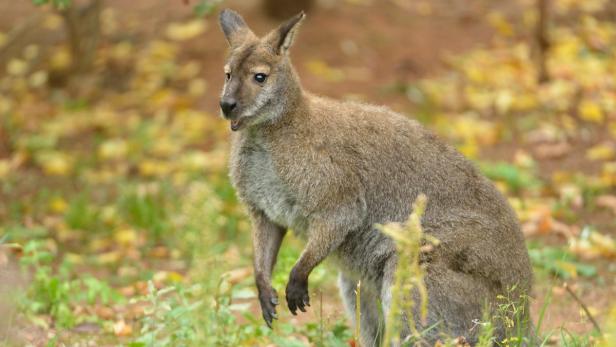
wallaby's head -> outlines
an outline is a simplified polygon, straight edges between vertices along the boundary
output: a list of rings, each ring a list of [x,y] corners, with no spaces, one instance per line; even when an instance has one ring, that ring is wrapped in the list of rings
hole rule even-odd
[[[305,16],[303,12],[286,21],[277,28],[266,35],[260,38],[253,33],[239,14],[226,8],[220,14],[219,20],[223,32],[230,46],[230,53],[224,66],[225,82],[222,92],[220,103],[223,116],[231,121],[231,129],[235,131],[240,129],[276,119],[282,116],[300,95],[301,91],[298,80],[289,60],[288,51],[300,24]]]

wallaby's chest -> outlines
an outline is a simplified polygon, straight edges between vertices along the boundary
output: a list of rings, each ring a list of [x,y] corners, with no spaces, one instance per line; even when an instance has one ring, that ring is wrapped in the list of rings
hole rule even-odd
[[[282,181],[267,144],[258,138],[246,139],[233,145],[240,147],[234,149],[235,153],[232,165],[232,178],[239,194],[242,199],[263,211],[270,219],[281,226],[297,229],[302,229],[303,221],[299,206],[290,188]]]

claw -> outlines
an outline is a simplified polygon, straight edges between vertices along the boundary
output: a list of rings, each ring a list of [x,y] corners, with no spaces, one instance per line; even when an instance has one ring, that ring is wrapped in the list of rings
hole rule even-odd
[[[271,329],[273,329],[272,325],[272,321],[270,316],[269,315],[269,314],[264,312],[263,314],[263,318],[266,323],[267,326]]]

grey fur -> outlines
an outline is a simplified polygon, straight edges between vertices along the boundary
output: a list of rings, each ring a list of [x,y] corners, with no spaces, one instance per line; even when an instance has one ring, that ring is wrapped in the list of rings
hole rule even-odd
[[[271,274],[285,230],[289,228],[307,242],[305,248],[290,274],[286,292],[287,304],[292,312],[304,311],[309,304],[308,280],[311,270],[331,254],[339,264],[341,293],[348,311],[354,311],[353,284],[361,278],[367,302],[362,305],[362,347],[379,346],[383,322],[375,312],[379,309],[387,313],[397,258],[393,241],[373,227],[376,223],[403,222],[409,216],[412,201],[422,192],[428,196],[428,206],[421,222],[425,231],[441,241],[440,245],[423,260],[427,270],[426,284],[429,295],[429,312],[426,326],[415,320],[419,329],[439,323],[439,328],[426,335],[426,341],[432,343],[443,333],[453,336],[464,336],[472,343],[476,341],[478,329],[472,329],[487,303],[494,303],[497,296],[516,284],[516,293],[528,293],[531,288],[532,274],[524,240],[514,213],[504,198],[474,165],[415,121],[382,107],[317,97],[303,90],[287,55],[271,51],[271,42],[286,42],[285,33],[293,33],[304,15],[300,15],[290,29],[273,31],[261,40],[246,30],[239,46],[233,46],[226,67],[233,77],[225,84],[223,95],[238,100],[237,110],[225,117],[244,122],[232,135],[230,175],[239,197],[247,207],[253,224],[254,262],[256,284],[265,321],[270,326],[278,299],[271,285]],[[260,85],[251,80],[255,68],[266,69],[269,75],[265,84]],[[380,308],[373,304],[377,299],[382,303]]]

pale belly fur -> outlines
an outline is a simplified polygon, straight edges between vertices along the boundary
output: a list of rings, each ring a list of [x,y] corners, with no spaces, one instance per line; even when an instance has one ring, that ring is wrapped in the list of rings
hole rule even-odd
[[[300,234],[306,227],[305,219],[300,207],[296,202],[293,196],[277,174],[276,169],[268,151],[257,143],[250,150],[242,153],[242,165],[239,173],[242,177],[241,182],[246,182],[240,188],[243,199],[264,212],[270,220],[281,226],[292,229]]]

